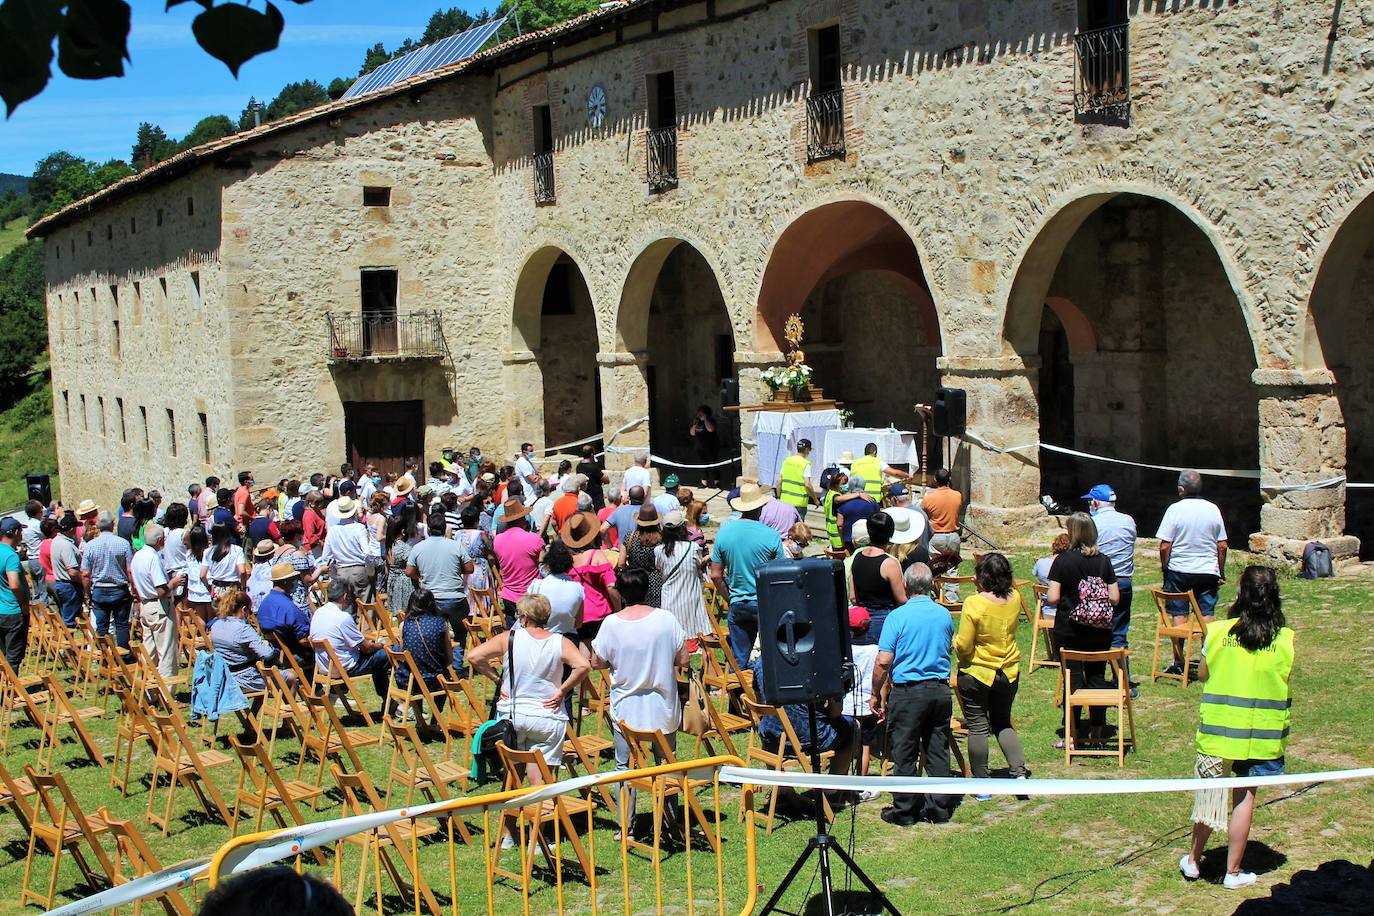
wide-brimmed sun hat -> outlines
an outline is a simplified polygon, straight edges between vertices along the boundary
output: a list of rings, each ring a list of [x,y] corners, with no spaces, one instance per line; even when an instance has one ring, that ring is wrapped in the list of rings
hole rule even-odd
[[[772,497],[772,492],[771,488],[761,486],[755,483],[746,483],[740,487],[739,495],[729,501],[731,508],[737,511],[746,512],[760,508],[769,502]]]
[[[686,522],[686,515],[681,509],[668,512],[663,519],[662,526],[665,528],[676,528],[685,526]]]
[[[87,499],[82,501],[78,506],[75,514],[80,517],[98,513],[100,510],[100,506],[92,500]]]
[[[415,484],[411,478],[402,476],[397,482],[395,486],[396,496],[402,496],[408,495],[414,488]]]
[[[504,501],[501,519],[503,523],[508,524],[523,518],[530,513],[530,508],[525,505],[521,499],[513,497]]]
[[[568,518],[560,532],[560,538],[569,549],[577,550],[587,546],[595,540],[600,530],[601,522],[593,512],[578,512]]]
[[[642,528],[656,528],[660,527],[660,520],[658,511],[651,503],[644,503],[637,514],[635,519],[637,527]]]
[[[269,539],[262,539],[257,542],[253,551],[253,556],[257,559],[264,559],[271,556],[275,553],[275,544]]]
[[[358,510],[358,505],[356,501],[346,496],[339,499],[335,502],[335,513],[340,518],[348,518],[357,514]]]
[[[892,520],[894,525],[894,530],[889,543],[896,544],[913,543],[921,539],[926,531],[925,519],[923,515],[908,507],[889,507],[883,510]]]
[[[283,582],[299,577],[299,572],[288,562],[275,563],[271,568],[270,575],[271,582]]]

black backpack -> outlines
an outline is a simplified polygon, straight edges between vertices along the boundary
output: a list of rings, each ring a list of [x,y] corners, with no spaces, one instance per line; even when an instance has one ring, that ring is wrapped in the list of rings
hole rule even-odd
[[[1311,541],[1306,544],[1303,551],[1301,578],[1308,579],[1314,579],[1325,578],[1334,576],[1334,572],[1331,551],[1326,545],[1318,541]]]

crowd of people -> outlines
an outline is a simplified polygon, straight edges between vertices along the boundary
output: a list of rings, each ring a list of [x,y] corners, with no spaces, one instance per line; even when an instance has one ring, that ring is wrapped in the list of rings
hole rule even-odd
[[[188,487],[185,502],[131,487],[116,506],[29,502],[22,518],[0,521],[0,563],[10,588],[0,590],[0,642],[12,668],[24,660],[27,600],[48,602],[70,627],[88,617],[95,632],[128,652],[135,623],[143,653],[165,678],[178,674],[178,615],[194,615],[207,628],[214,651],[246,692],[263,690],[259,661],[304,673],[336,664],[350,677],[370,676],[379,698],[411,677],[359,624],[358,605],[375,603],[401,620],[396,637],[431,690],[446,671],[490,677],[499,684],[497,712],[510,720],[519,747],[540,750],[551,767],[561,764],[573,693],[593,669],[607,670],[612,721],[674,737],[682,718],[678,684],[702,635],[715,632],[706,583],[727,607],[725,643],[737,669],[760,681],[758,572],[771,561],[821,552],[845,562],[857,682],[852,696],[825,705],[813,739],[803,704],[783,708],[804,746],[832,753],[832,770],[867,773],[878,752],[891,757],[896,775],[948,776],[955,694],[967,729],[972,775],[988,777],[991,740],[996,739],[1013,780],[1030,775],[1013,717],[1022,664],[1016,631],[1025,614],[1007,557],[990,551],[973,563],[975,594],[936,593],[938,577],[960,567],[962,496],[942,469],[922,498],[869,448],[863,457],[815,473],[805,439],[782,467],[778,491],[742,478],[727,499],[733,513],[708,535],[707,506],[670,474],[656,487],[643,455],[614,483],[590,448],[546,476],[530,442],[501,467],[474,449],[446,454],[426,468],[383,474],[370,465],[259,486],[252,471],[239,471],[234,489],[214,477]],[[1198,736],[1199,772],[1217,776],[1223,759],[1242,774],[1282,773],[1292,630],[1285,629],[1273,572],[1247,568],[1231,618],[1213,623],[1228,544],[1219,509],[1201,496],[1201,477],[1188,472],[1158,531],[1165,590],[1192,593],[1207,625],[1201,678],[1210,680]],[[1136,544],[1136,525],[1106,484],[1093,487],[1035,574],[1046,587],[1041,613],[1053,619],[1053,649],[1128,649]],[[899,794],[881,816],[896,825],[947,821],[959,796]],[[1211,828],[1225,825],[1216,800],[1199,807],[1196,849],[1179,866],[1189,878]],[[1070,689],[1107,687],[1105,662],[1065,665]],[[467,618],[497,616],[505,626],[464,658]],[[1096,743],[1107,735],[1101,708],[1060,739]],[[761,742],[777,747],[784,729],[771,714],[758,722]],[[813,546],[805,513],[814,506],[825,519],[825,536]],[[1231,829],[1247,828],[1254,793],[1239,799]],[[631,749],[616,729],[615,765],[628,767]],[[1235,853],[1227,885],[1252,882]],[[1189,601],[1170,606],[1177,624],[1189,620]],[[1177,648],[1173,672],[1189,663]],[[1258,689],[1265,703],[1245,705]]]

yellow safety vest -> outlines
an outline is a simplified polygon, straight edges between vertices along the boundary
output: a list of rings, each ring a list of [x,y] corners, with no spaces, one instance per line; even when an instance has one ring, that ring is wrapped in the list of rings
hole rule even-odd
[[[1253,652],[1240,646],[1231,632],[1237,620],[1216,620],[1207,626],[1205,650],[1208,673],[1200,708],[1200,723],[1196,736],[1196,746],[1199,753],[1228,760],[1273,760],[1283,756],[1289,731],[1291,701],[1288,681],[1294,658],[1294,631],[1286,627],[1281,629],[1269,647]]]
[[[809,462],[802,456],[795,454],[785,459],[781,465],[779,484],[779,499],[804,511],[810,503],[806,480],[806,472]]]
[[[843,550],[843,544],[839,522],[835,509],[834,500],[837,494],[832,490],[827,490],[824,495],[823,501],[827,534],[832,550]]]
[[[866,455],[854,461],[851,466],[850,476],[861,476],[865,482],[865,492],[877,499],[881,498],[883,482],[882,464],[878,457]]]

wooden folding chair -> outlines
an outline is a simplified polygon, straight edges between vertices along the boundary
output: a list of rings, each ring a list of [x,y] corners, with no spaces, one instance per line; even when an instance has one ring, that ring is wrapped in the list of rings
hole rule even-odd
[[[468,587],[467,592],[467,598],[470,616],[478,618],[490,617],[497,614],[496,610],[500,605],[497,599],[497,594],[495,588],[480,589]]]
[[[966,745],[969,734],[966,723],[966,713],[957,686],[958,671],[951,670],[949,681],[954,698],[955,708],[952,712],[947,739],[950,753],[964,778],[969,778],[972,774],[966,758],[959,744],[959,739],[962,738]],[[918,773],[926,773],[926,758],[923,751],[919,757],[917,767]]]
[[[754,726],[751,719],[718,708],[708,695],[706,706],[708,730],[702,736],[696,736],[696,756],[715,756],[717,752],[712,741],[720,742],[724,754],[743,758],[731,736],[743,734],[746,749],[753,745]]]
[[[758,702],[751,697],[744,697],[743,701],[756,730],[765,716],[775,716],[782,722],[783,734],[775,751],[770,751],[761,745],[748,747],[746,754],[746,764],[757,763],[780,774],[793,766],[803,772],[812,772],[809,753],[804,752],[788,717],[783,709]],[[769,798],[767,818],[767,832],[771,833],[774,828],[779,789],[771,786],[768,791]],[[820,754],[821,765],[825,767],[834,756],[830,750]],[[833,816],[828,800],[822,797],[827,821]]]
[[[1152,684],[1161,678],[1179,680],[1185,689],[1189,682],[1193,656],[1193,648],[1195,641],[1200,654],[1206,635],[1206,624],[1194,592],[1167,592],[1159,588],[1151,588],[1150,592],[1157,608],[1157,627],[1155,636],[1151,675]],[[1169,645],[1168,663],[1173,664],[1173,648],[1179,642],[1184,643],[1182,673],[1175,674],[1159,667],[1161,644]],[[1187,603],[1188,609],[1187,619],[1181,624],[1175,624],[1168,605],[1169,601],[1182,601]]]
[[[684,776],[643,777],[629,780],[627,784],[633,789],[651,792],[656,827],[669,799],[680,796],[683,803],[683,843],[690,843],[691,822],[695,820],[713,851],[720,854],[719,840],[706,817],[696,797],[696,791],[711,784],[711,780],[691,778]],[[678,762],[673,750],[662,730],[645,731],[632,728],[620,720],[618,726],[628,742],[632,768],[643,769],[660,764],[674,764]],[[628,830],[634,814],[633,808],[626,812],[623,806],[622,830]],[[628,842],[652,850],[651,846],[630,838]]]
[[[139,677],[129,684],[121,673],[112,681],[111,688],[119,699],[119,709],[116,724],[114,750],[111,769],[111,786],[127,797],[131,780],[131,771],[135,748],[141,743],[156,755],[158,747],[158,733],[149,716],[149,710]]]
[[[107,765],[105,753],[99,748],[85,724],[85,720],[103,717],[103,710],[98,707],[77,707],[55,676],[51,672],[43,675],[46,691],[46,700],[43,705],[40,745],[37,758],[41,765],[50,766],[55,749],[59,741],[57,732],[59,727],[65,725],[70,728],[90,760],[103,768]]]
[[[417,791],[428,801],[433,802],[449,798],[466,791],[468,782],[468,770],[456,762],[444,759],[436,763],[426,751],[413,724],[388,718],[384,724],[394,740],[385,804],[391,805],[393,792],[398,785],[405,788],[405,806],[413,803]],[[464,825],[459,827],[466,843],[473,840]]]
[[[936,602],[947,608],[951,614],[961,613],[963,601],[963,587],[975,584],[975,576],[969,575],[944,575],[935,578],[932,594]],[[954,585],[959,589],[960,597],[958,601],[948,601],[945,596],[945,585]]]
[[[590,843],[592,827],[591,818],[595,803],[585,798],[562,795],[541,802],[504,811],[501,820],[504,832],[509,832],[521,848],[521,873],[530,868],[524,860],[526,845],[521,845],[520,822],[527,822],[531,840],[537,844],[550,868],[561,874],[561,854],[550,842],[544,831],[545,823],[557,823],[559,838],[567,840],[572,847],[585,879],[590,881],[594,872],[582,834],[586,834]],[[497,747],[505,769],[505,789],[512,790],[525,787],[528,770],[537,772],[543,784],[552,784],[557,780],[540,750],[521,751],[511,750],[502,741]],[[507,870],[500,866],[500,844],[492,852],[491,873],[519,882],[524,876]]]
[[[212,769],[232,762],[232,758],[217,750],[202,750],[197,747],[197,741],[190,736],[186,725],[177,709],[166,711],[150,710],[149,716],[158,734],[158,748],[153,760],[150,786],[145,814],[148,821],[161,829],[164,836],[169,834],[176,788],[181,785],[191,790],[207,816],[218,819],[227,826],[233,823],[232,813],[213,778]],[[168,779],[166,802],[161,813],[154,811],[158,778],[164,773]]]
[[[328,576],[322,575],[307,587],[307,601],[311,608],[312,612],[318,609],[328,602],[327,592]]]
[[[129,863],[135,878],[163,870],[163,866],[152,852],[145,839],[131,821],[109,819],[110,833],[116,838],[118,855],[115,864],[118,870],[121,861]],[[155,898],[163,907],[168,916],[190,916],[191,911],[178,890],[168,890]],[[117,880],[123,884],[123,875],[117,875]],[[135,912],[139,912],[136,904]]]
[[[1037,584],[1032,585],[1033,603],[1026,607],[1031,616],[1032,627],[1031,656],[1029,660],[1029,671],[1033,672],[1037,667],[1047,667],[1060,668],[1060,663],[1056,660],[1053,640],[1054,617],[1044,615],[1043,601],[1048,591],[1048,586]],[[1037,655],[1043,637],[1044,657]]]
[[[613,742],[598,735],[576,735],[569,731],[565,738],[563,762],[571,777],[575,778],[582,774],[578,773],[579,766],[586,775],[595,775],[600,769],[600,759],[615,746]],[[618,818],[618,802],[610,786],[604,784],[600,784],[583,793],[583,797],[590,797],[593,790],[601,799],[602,803],[611,815]],[[569,723],[570,729],[573,723]]]
[[[1106,662],[1115,675],[1115,686],[1107,688],[1086,688],[1072,689],[1070,678],[1064,677],[1064,699],[1065,720],[1064,733],[1065,765],[1070,766],[1073,756],[1118,756],[1118,767],[1124,767],[1124,758],[1128,743],[1131,750],[1136,749],[1133,709],[1126,669],[1129,652],[1121,647],[1098,652],[1083,652],[1066,649],[1059,650],[1065,669],[1072,662]],[[1116,749],[1083,749],[1074,729],[1075,709],[1115,708],[1118,712]],[[1129,743],[1126,737],[1129,725]]]
[[[399,645],[400,641],[394,627],[391,614],[382,598],[379,596],[370,602],[356,602],[357,611],[360,627],[367,638],[376,641]]]
[[[378,728],[378,723],[369,712],[366,703],[354,683],[359,680],[371,682],[371,674],[350,675],[331,643],[326,640],[317,640],[311,639],[310,644],[316,653],[317,660],[312,687],[315,693],[327,695],[337,692],[347,707],[350,696],[354,702],[356,709],[350,708],[349,712],[359,714],[369,728]],[[323,666],[317,664],[321,652],[326,657],[328,664]],[[386,697],[379,697],[385,707]]]
[[[40,774],[26,764],[24,773],[38,795],[39,801],[34,808],[27,854],[21,888],[20,906],[32,901],[52,910],[56,894],[56,885],[62,856],[66,853],[74,857],[88,885],[114,884],[117,871],[114,862],[101,843],[101,838],[110,834],[113,818],[104,806],[89,816],[84,813],[61,774]],[[40,841],[53,857],[44,894],[31,886],[30,881],[37,848]],[[100,869],[93,869],[83,853],[83,847],[92,854]]]
[[[380,744],[381,737],[370,730],[362,734],[353,733],[344,726],[335,709],[332,698],[327,695],[305,695],[303,702],[307,711],[309,734],[301,739],[301,754],[295,779],[300,780],[308,754],[313,755],[319,762],[314,785],[321,786],[326,765],[331,762],[341,770],[345,764],[353,772],[364,771],[364,765],[358,749]]]
[[[284,780],[274,764],[266,746],[261,739],[247,743],[236,736],[230,736],[230,741],[240,761],[241,773],[235,793],[234,809],[230,828],[233,835],[238,836],[238,826],[247,808],[253,812],[253,832],[261,831],[264,815],[270,814],[278,827],[285,829],[292,825],[303,826],[306,822],[298,806],[305,802],[312,802],[324,793],[324,788],[295,780]],[[319,850],[315,850],[315,858],[323,865],[325,860]]]
[[[30,801],[35,796],[36,790],[26,776],[13,777],[4,766],[0,764],[0,804],[10,809],[20,826],[22,832],[30,832],[34,814],[34,804]]]
[[[445,756],[449,756],[454,735],[463,736],[465,723],[460,716],[446,716],[441,709],[434,693],[425,683],[422,675],[411,654],[407,650],[387,645],[386,650],[393,671],[402,674],[400,685],[393,676],[386,706],[386,718],[393,718],[396,711],[408,711],[415,716],[417,722],[425,720],[427,712],[430,726],[444,736],[445,743]],[[454,720],[455,728],[449,729],[450,719]],[[458,704],[450,704],[453,709]]]
[[[413,901],[422,896],[431,916],[442,916],[442,908],[425,880],[419,864],[412,856],[412,847],[421,839],[437,834],[440,826],[431,821],[414,821],[389,823],[365,834],[352,835],[336,843],[334,881],[335,887],[342,887],[343,845],[347,843],[361,847],[362,853],[355,893],[354,910],[360,912],[367,883],[368,868],[375,855],[379,868],[378,882],[384,869],[402,898]],[[366,772],[346,773],[334,764],[331,771],[344,796],[344,817],[387,810]],[[393,860],[391,852],[400,860],[400,866]],[[379,886],[377,897],[381,897]]]

